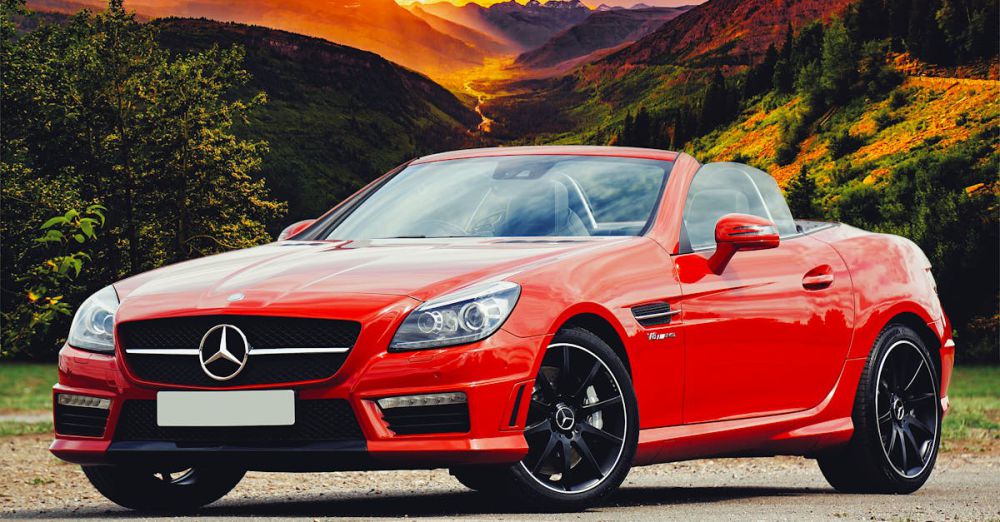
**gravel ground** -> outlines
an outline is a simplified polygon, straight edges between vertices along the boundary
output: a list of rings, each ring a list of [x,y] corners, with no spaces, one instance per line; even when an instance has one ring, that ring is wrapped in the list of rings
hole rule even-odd
[[[707,460],[636,468],[609,504],[578,514],[544,515],[521,512],[514,506],[496,504],[462,487],[445,470],[314,474],[272,474],[252,473],[227,497],[199,512],[197,519],[233,519],[249,517],[319,519],[341,517],[352,519],[419,517],[476,520],[748,520],[857,519],[874,520],[1000,520],[1000,454],[977,455],[945,453],[939,459],[935,473],[922,490],[910,496],[841,495],[829,488],[813,461],[797,458]],[[0,518],[129,518],[130,513],[104,500],[89,485],[77,466],[62,463],[47,453],[48,435],[28,435],[0,439],[0,467],[8,477],[0,493]]]

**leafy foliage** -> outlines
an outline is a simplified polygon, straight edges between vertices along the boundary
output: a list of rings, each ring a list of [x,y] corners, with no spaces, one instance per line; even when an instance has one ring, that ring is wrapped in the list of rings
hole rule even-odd
[[[266,142],[241,139],[233,133],[236,123],[246,121],[248,112],[266,101],[259,92],[245,97],[233,95],[250,77],[242,67],[243,51],[237,47],[173,56],[157,45],[155,28],[125,12],[120,0],[111,0],[108,10],[95,14],[84,11],[60,25],[42,24],[32,32],[16,35],[11,18],[24,12],[22,2],[5,0],[2,13],[2,105],[5,113],[0,126],[4,181],[2,189],[3,310],[15,310],[24,305],[19,287],[35,279],[34,271],[49,255],[33,247],[37,226],[48,225],[44,243],[78,242],[80,235],[91,244],[88,278],[59,282],[67,290],[59,306],[68,308],[94,290],[123,277],[170,262],[269,241],[265,224],[285,212],[285,204],[271,200],[262,180],[253,178],[267,149]],[[40,331],[28,336],[16,333],[26,323],[19,317],[4,317],[5,352],[47,354],[55,347],[55,335]],[[77,270],[88,257],[64,254],[56,264]],[[81,216],[71,211],[58,218],[47,219],[54,213],[83,206],[89,209]],[[65,327],[63,307],[51,319]],[[95,216],[99,215],[103,233],[94,236]],[[67,225],[79,229],[71,234],[59,230]],[[105,201],[108,208],[92,206]]]
[[[104,207],[100,205],[90,205],[83,213],[73,208],[64,214],[50,218],[38,228],[42,234],[34,240],[36,249],[49,257],[17,277],[16,282],[23,289],[21,299],[11,308],[5,309],[2,315],[6,327],[3,332],[3,350],[0,355],[7,356],[15,355],[30,346],[32,341],[47,334],[51,325],[61,316],[71,316],[72,308],[64,299],[64,294],[72,289],[73,282],[80,276],[84,264],[93,260],[86,250],[73,250],[79,248],[85,248],[96,239],[96,230],[105,224]]]

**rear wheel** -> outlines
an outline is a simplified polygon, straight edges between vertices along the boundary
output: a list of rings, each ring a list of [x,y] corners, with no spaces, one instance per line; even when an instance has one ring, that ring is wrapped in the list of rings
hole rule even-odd
[[[567,511],[583,509],[611,494],[622,482],[630,469],[638,440],[637,406],[629,375],[625,366],[610,347],[594,334],[583,329],[568,329],[559,333],[548,348],[536,379],[526,423],[525,436],[529,449],[527,456],[519,463],[507,468],[473,467],[452,470],[452,474],[470,488],[489,493],[503,493],[546,510]]]
[[[193,510],[216,501],[231,491],[239,482],[246,473],[242,470],[223,468],[207,468],[165,469],[157,471],[115,466],[84,466],[83,471],[94,487],[104,496],[113,502],[127,508],[146,511],[184,512]]]
[[[920,488],[930,476],[935,462],[940,442],[941,415],[938,388],[938,374],[934,361],[919,335],[907,326],[894,324],[888,326],[879,336],[871,353],[858,389],[853,417],[855,432],[848,446],[820,457],[818,461],[823,474],[835,489],[846,492],[910,493]]]

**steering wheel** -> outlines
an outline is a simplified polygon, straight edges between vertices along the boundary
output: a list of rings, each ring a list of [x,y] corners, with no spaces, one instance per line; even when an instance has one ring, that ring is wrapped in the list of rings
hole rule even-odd
[[[462,236],[467,236],[468,232],[460,227],[450,222],[438,219],[424,219],[413,223],[412,228],[415,230],[421,230],[421,225],[430,225],[429,230],[442,230],[447,231],[449,235]],[[422,234],[432,238],[436,234]]]

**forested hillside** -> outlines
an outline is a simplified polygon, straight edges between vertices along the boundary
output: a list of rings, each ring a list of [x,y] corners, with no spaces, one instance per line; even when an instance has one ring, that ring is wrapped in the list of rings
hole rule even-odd
[[[469,145],[479,117],[448,91],[423,76],[370,53],[313,38],[264,28],[202,20],[168,19],[145,23],[126,11],[118,0],[99,13],[35,16],[25,11],[21,0],[4,0],[0,5],[2,105],[0,164],[3,175],[0,232],[2,236],[2,355],[51,357],[67,330],[72,312],[88,294],[121,278],[173,262],[271,241],[275,233],[293,220],[317,216],[374,177],[415,155]]]
[[[249,123],[240,126],[247,136],[267,141],[270,147],[259,170],[275,197],[289,203],[289,220],[315,217],[378,175],[414,156],[466,146],[473,141],[467,130],[475,127],[480,119],[451,93],[421,74],[400,67],[372,53],[305,36],[259,27],[197,19],[166,19],[154,21],[162,45],[179,53],[201,51],[216,45],[224,47],[239,46],[246,50],[244,65],[251,75],[242,92],[265,92],[269,101],[249,113]]]
[[[615,144],[687,150],[703,161],[737,160],[769,170],[787,190],[797,215],[841,221],[868,229],[899,234],[915,240],[931,258],[942,299],[955,324],[964,360],[996,360],[998,342],[998,205],[998,114],[1000,110],[996,0],[865,0],[827,3],[802,0],[738,3],[714,0],[686,12],[656,33],[611,56],[559,79],[504,86],[522,92],[488,101],[484,110],[494,118],[495,135],[521,142]]]

